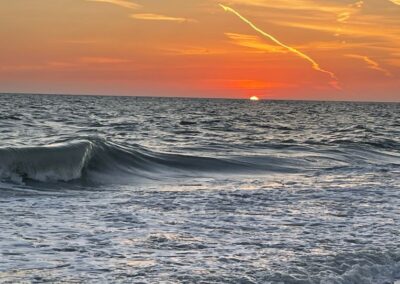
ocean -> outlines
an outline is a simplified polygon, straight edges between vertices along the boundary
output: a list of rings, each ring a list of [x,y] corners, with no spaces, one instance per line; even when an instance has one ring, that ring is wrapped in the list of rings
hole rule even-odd
[[[0,283],[331,283],[400,283],[400,103],[382,103],[223,100],[134,97],[112,97],[3,94],[0,100]]]

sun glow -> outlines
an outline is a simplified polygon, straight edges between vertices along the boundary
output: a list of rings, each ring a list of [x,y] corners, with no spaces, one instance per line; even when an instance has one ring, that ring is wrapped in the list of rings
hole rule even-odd
[[[259,101],[259,98],[256,96],[251,96],[250,99],[252,101]]]

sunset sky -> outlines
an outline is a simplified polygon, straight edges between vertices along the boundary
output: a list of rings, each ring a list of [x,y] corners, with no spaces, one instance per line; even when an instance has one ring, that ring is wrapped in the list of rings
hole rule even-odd
[[[157,96],[215,97],[246,98],[253,96],[268,99],[363,100],[382,101],[400,101],[400,0],[370,0],[358,1],[336,0],[104,0],[0,0],[0,92],[20,92],[43,93]]]

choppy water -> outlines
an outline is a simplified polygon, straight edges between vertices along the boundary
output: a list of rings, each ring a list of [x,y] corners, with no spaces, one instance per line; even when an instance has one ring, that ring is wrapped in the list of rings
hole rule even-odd
[[[13,95],[0,95],[0,282],[139,283],[394,283],[400,277],[400,104],[248,101],[144,98]]]

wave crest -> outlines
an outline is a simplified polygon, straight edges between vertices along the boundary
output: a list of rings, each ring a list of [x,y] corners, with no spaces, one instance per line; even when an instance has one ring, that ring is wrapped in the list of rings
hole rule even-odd
[[[348,167],[358,168],[369,164],[393,166],[398,165],[398,157],[384,153],[351,148],[351,152],[345,149],[332,151],[328,149],[322,150],[311,148],[285,150],[267,155],[261,155],[217,157],[193,156],[152,151],[137,145],[121,145],[97,138],[89,138],[78,140],[71,140],[61,143],[47,146],[31,147],[16,147],[0,148],[0,180],[6,180],[20,183],[30,180],[44,182],[68,182],[77,180],[92,183],[130,183],[145,179],[154,180],[169,178],[209,176],[216,174],[232,174],[299,173],[318,171],[322,169],[333,170]]]
[[[198,175],[202,172],[239,172],[244,173],[248,171],[266,170],[266,167],[247,161],[238,161],[227,159],[169,154],[151,151],[139,146],[123,146],[100,139],[91,138],[77,141],[69,141],[48,146],[32,147],[9,147],[0,149],[0,179],[21,182],[28,180],[44,182],[67,182],[77,180],[104,183],[110,183],[127,179],[131,180],[146,179],[156,179],[167,176],[193,176]],[[275,171],[281,169],[274,164]],[[283,166],[282,170],[287,170]]]
[[[81,178],[83,170],[87,165],[91,158],[93,150],[93,143],[89,141],[80,141],[78,142],[57,144],[49,146],[36,147],[4,148],[0,149],[0,178],[17,182],[21,182],[28,179],[45,182],[56,181],[69,181]]]

